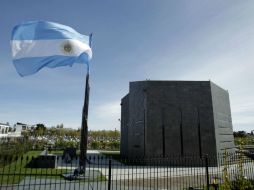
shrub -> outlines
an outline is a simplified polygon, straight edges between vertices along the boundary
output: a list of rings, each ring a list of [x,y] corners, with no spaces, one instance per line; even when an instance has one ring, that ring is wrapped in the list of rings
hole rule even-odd
[[[221,185],[221,189],[226,190],[253,190],[254,188],[254,181],[246,178],[244,174],[244,161],[245,155],[244,157],[243,147],[242,147],[244,143],[242,140],[239,144],[239,156],[237,160],[236,173],[233,181],[230,181],[229,166],[229,156],[228,152],[225,151],[224,156],[224,163],[223,174],[222,176],[223,182]]]

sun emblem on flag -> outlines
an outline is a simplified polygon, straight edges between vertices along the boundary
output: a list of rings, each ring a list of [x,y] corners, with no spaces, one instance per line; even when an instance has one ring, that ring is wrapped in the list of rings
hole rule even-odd
[[[64,54],[68,55],[73,54],[74,50],[72,43],[70,41],[66,41],[61,45],[61,49]]]

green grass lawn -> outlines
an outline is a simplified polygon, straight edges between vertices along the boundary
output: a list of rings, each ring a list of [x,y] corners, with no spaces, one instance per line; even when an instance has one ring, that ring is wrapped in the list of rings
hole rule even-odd
[[[25,166],[34,158],[40,155],[41,151],[29,151],[21,157],[17,158],[19,159],[14,158],[9,162],[0,168],[0,186],[6,184],[4,185],[17,184],[21,182],[26,176],[30,179],[41,179],[39,178],[48,179],[63,179],[62,174],[66,173],[71,172],[70,169],[65,169],[43,168],[29,168]],[[102,181],[106,180],[105,176],[103,176],[101,172],[98,169],[97,173],[98,172],[97,176],[93,176],[93,178],[85,181],[81,181],[79,182],[94,181]],[[62,154],[62,151],[53,151],[49,153],[52,154]]]
[[[16,161],[15,157],[10,164],[4,165],[4,166],[0,168],[0,175],[0,184],[15,184],[20,182],[26,176],[30,176],[34,178],[38,177],[43,176],[43,178],[49,178],[60,179],[62,174],[70,171],[66,169],[56,169],[48,168],[44,169],[38,168],[26,168],[27,163],[31,162],[32,157],[36,157],[42,152],[40,151],[29,151],[29,152],[23,155],[23,157],[19,157]]]
[[[59,155],[63,155],[63,152],[65,151],[61,150],[52,150],[47,152],[50,154]]]

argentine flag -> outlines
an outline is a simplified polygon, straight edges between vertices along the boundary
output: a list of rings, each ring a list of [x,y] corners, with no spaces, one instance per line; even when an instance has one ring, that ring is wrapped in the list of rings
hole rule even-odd
[[[61,66],[71,66],[75,63],[83,63],[88,64],[92,57],[91,42],[91,35],[89,36],[83,35],[79,33],[72,28],[61,24],[51,22],[43,21],[32,21],[28,22],[25,22],[19,25],[15,26],[12,32],[11,44],[12,48],[13,63],[17,71],[21,76],[25,76],[33,74],[37,72],[44,67],[53,68]]]

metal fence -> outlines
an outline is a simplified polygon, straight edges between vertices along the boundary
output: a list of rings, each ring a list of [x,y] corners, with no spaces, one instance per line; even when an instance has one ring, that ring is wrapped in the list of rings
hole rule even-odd
[[[64,159],[61,155],[56,156],[48,155],[41,156],[5,157],[0,157],[0,189],[12,189],[27,190],[25,189],[47,190],[51,189],[58,190],[71,190],[88,189],[93,190],[106,189],[111,190],[118,189],[123,190],[127,189],[136,190],[165,189],[222,189],[228,185],[232,189],[237,189],[241,183],[249,185],[250,189],[254,188],[253,184],[254,176],[254,166],[252,158],[253,154],[231,154],[217,155],[213,157],[185,156],[187,157],[174,156],[154,158],[124,159],[117,158],[113,159],[102,155],[91,154],[87,157],[85,177],[71,180],[66,180],[63,175],[69,173],[73,173],[74,169],[78,167],[79,159],[78,157]]]

